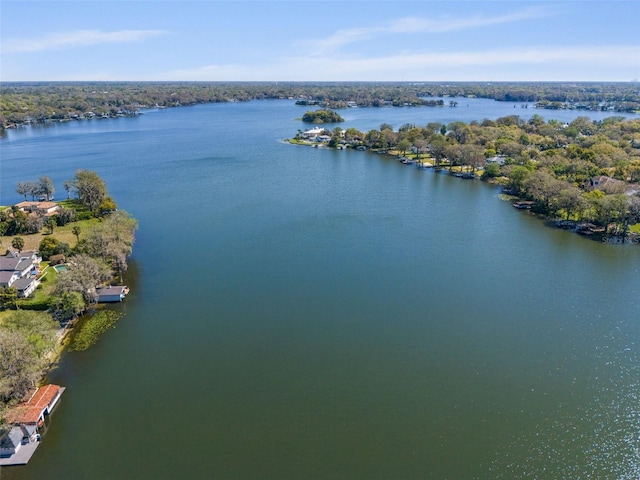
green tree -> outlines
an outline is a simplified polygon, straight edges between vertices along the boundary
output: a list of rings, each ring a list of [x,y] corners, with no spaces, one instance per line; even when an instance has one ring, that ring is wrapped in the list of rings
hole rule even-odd
[[[8,287],[0,287],[0,307],[6,310],[10,309],[14,309],[17,307],[18,293],[16,288],[12,286]]]
[[[50,310],[54,318],[61,322],[75,318],[86,310],[86,304],[82,294],[77,291],[63,291],[60,295],[51,297],[50,304]]]
[[[454,166],[460,165],[460,161],[462,154],[461,146],[458,144],[452,144],[447,146],[445,150],[446,154],[446,157],[449,162],[449,168],[450,172],[452,171]]]
[[[545,169],[538,169],[530,174],[524,182],[524,189],[528,197],[537,202],[542,213],[552,215],[556,213],[559,207],[554,201],[562,189],[568,187],[567,183],[556,179],[550,172]]]
[[[381,131],[381,141],[385,148],[390,148],[394,146],[398,141],[398,134],[394,132],[390,129],[385,129]]]
[[[446,151],[448,144],[445,137],[441,135],[435,134],[432,139],[429,145],[429,150],[431,155],[435,162],[437,168],[444,157],[446,156]],[[443,124],[443,128],[447,128]]]
[[[524,191],[525,182],[532,172],[527,168],[523,166],[514,166],[508,176],[509,180],[508,183],[508,187],[514,192],[519,195]]]
[[[74,225],[72,228],[72,233],[76,238],[77,242],[81,241],[79,237],[81,232],[81,227],[77,225]]]
[[[498,177],[501,174],[499,165],[497,163],[493,162],[494,163],[488,163],[485,168],[483,172],[482,177],[483,179],[492,178]]]
[[[87,305],[97,302],[97,298],[96,287],[102,284],[111,277],[110,268],[99,259],[95,259],[85,254],[79,254],[73,256],[68,260],[69,270],[58,274],[56,283],[53,294],[59,297],[65,292],[77,292],[81,294]]]
[[[45,236],[41,241],[38,248],[38,251],[43,260],[49,260],[50,257],[55,254],[55,251],[58,246],[60,242],[58,239],[52,236]]]
[[[355,141],[361,140],[364,136],[362,132],[359,131],[353,127],[352,127],[345,129],[345,139],[350,142]]]
[[[24,336],[33,348],[34,353],[40,358],[44,357],[55,345],[56,341],[56,333],[59,327],[57,323],[53,321],[50,315],[45,312],[41,312],[28,310],[18,310],[4,319],[3,327],[11,331],[18,332]]]
[[[44,370],[44,362],[39,358],[33,347],[21,332],[12,331],[6,328],[0,328],[0,373],[0,400],[5,403],[22,399],[29,390],[34,387],[36,383],[42,375]]]
[[[340,127],[336,127],[332,130],[331,134],[331,138],[328,144],[328,146],[332,148],[336,148],[340,143],[342,139],[342,130]]]
[[[614,194],[612,195],[605,195],[597,199],[594,204],[595,214],[595,221],[599,224],[605,227],[605,233],[609,233],[611,227],[613,224],[616,228],[620,225],[624,223],[629,213],[629,208],[628,197],[623,194]]]
[[[486,160],[484,155],[484,151],[482,147],[477,145],[470,144],[460,145],[460,160],[463,165],[471,167],[473,172],[477,169],[482,167],[486,164]]]
[[[640,196],[629,197],[628,214],[628,218],[627,220],[629,225],[640,223]]]
[[[59,226],[63,226],[75,220],[76,217],[75,210],[71,209],[63,208],[61,206],[55,216],[57,225]]]
[[[97,173],[89,170],[78,170],[75,175],[74,188],[82,204],[95,214],[98,214],[98,209],[107,195],[107,189],[104,182]]]
[[[303,122],[320,124],[325,123],[330,123],[343,122],[344,120],[341,116],[334,111],[329,109],[321,109],[314,111],[309,111],[304,114],[302,118]]]
[[[25,243],[24,239],[21,237],[14,237],[11,244],[14,249],[18,250],[19,253],[21,253],[24,247]]]
[[[587,205],[586,200],[583,198],[582,193],[576,186],[568,185],[567,187],[560,190],[557,196],[554,200],[558,210],[564,210],[566,215],[565,219],[569,220],[573,214],[577,214],[578,218],[580,218]]]
[[[52,198],[55,191],[54,184],[51,178],[47,176],[41,176],[38,181],[38,192],[40,197],[47,201]]]
[[[49,230],[49,234],[53,234],[55,226],[56,226],[56,220],[52,217],[47,217],[44,221],[44,226]]]
[[[425,139],[421,137],[414,139],[413,145],[415,149],[416,153],[416,159],[419,160],[422,153],[426,152],[427,143]]]
[[[100,258],[108,264],[112,265],[119,274],[122,280],[122,275],[127,269],[127,257],[132,253],[132,249],[135,238],[135,232],[137,228],[137,221],[129,214],[125,211],[121,210],[112,213],[106,216],[101,224],[93,228],[91,232],[87,235],[86,242],[87,253],[92,256]]]
[[[407,139],[403,139],[398,142],[398,143],[397,147],[401,155],[404,156],[411,146],[411,142]]]
[[[102,215],[116,211],[118,207],[117,206],[116,202],[114,201],[112,197],[108,196],[104,198],[99,207],[99,211],[101,215]]]

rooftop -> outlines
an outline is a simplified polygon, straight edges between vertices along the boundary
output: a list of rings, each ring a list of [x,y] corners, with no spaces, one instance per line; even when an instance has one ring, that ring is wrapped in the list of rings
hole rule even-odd
[[[20,404],[8,412],[7,411],[6,419],[8,423],[17,424],[34,424],[39,421],[44,411],[52,405],[55,401],[57,396],[61,393],[60,386],[49,384],[37,389],[28,401]]]

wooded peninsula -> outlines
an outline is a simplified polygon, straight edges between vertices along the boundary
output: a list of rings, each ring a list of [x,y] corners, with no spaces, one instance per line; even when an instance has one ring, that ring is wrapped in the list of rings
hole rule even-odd
[[[127,258],[131,255],[138,222],[124,210],[119,210],[102,179],[94,171],[78,170],[73,178],[64,183],[67,200],[53,201],[55,190],[53,182],[48,175],[16,184],[16,192],[24,196],[24,201],[11,206],[0,208],[0,246],[5,252],[0,258],[0,393],[0,415],[24,398],[41,380],[63,347],[68,344],[72,350],[83,350],[96,341],[100,333],[113,326],[119,315],[116,311],[95,308],[101,299],[102,293],[112,290],[111,284],[121,282],[127,269]]]
[[[504,185],[504,193],[512,196],[515,207],[528,210],[555,221],[557,226],[612,243],[637,243],[640,238],[640,120],[613,116],[597,122],[581,115],[568,124],[553,120],[547,122],[536,113],[528,121],[515,115],[479,122],[430,123],[425,126],[405,123],[396,132],[390,124],[382,124],[379,129],[362,132],[354,128],[316,128],[305,131],[299,130],[290,143],[341,149],[349,148],[393,155],[404,163],[442,170],[465,179],[479,178]]]

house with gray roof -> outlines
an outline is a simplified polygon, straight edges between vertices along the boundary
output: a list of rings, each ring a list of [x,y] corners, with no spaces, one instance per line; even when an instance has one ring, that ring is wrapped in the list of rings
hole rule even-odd
[[[38,256],[37,252],[30,251],[24,252],[9,252],[5,255],[0,257],[0,287],[16,287],[19,297],[27,297],[33,292],[39,283],[37,276],[40,263],[42,259]]]
[[[105,287],[100,287],[96,288],[96,292],[98,296],[97,301],[101,303],[103,302],[107,303],[112,302],[118,302],[123,301],[129,290],[126,286],[107,286]]]
[[[13,427],[4,433],[0,438],[0,458],[6,458],[11,456],[18,452],[23,443],[24,434],[20,427]]]
[[[621,180],[615,179],[605,175],[602,175],[590,178],[586,183],[587,190],[600,190],[606,194],[625,193],[628,187],[627,183]]]

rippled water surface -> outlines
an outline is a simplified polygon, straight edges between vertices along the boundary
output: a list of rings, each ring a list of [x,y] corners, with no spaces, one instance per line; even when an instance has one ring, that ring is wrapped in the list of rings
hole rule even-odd
[[[1,204],[18,201],[14,183],[50,174],[63,197],[62,181],[72,177],[77,167],[97,170],[120,205],[141,222],[128,282],[133,291],[120,308],[127,315],[90,350],[66,354],[49,379],[68,388],[29,467],[4,469],[3,479],[67,478],[274,478],[450,479],[520,478],[633,479],[639,476],[640,421],[638,416],[640,315],[640,250],[633,246],[607,246],[555,229],[500,200],[495,187],[409,167],[379,155],[291,146],[280,141],[304,127],[297,119],[304,111],[287,101],[209,105],[148,112],[138,118],[78,122],[12,131],[1,141]],[[467,107],[431,109],[354,109],[345,112],[345,128],[371,129],[381,124],[451,122],[454,109],[461,121],[514,114],[514,106],[476,99]],[[560,118],[528,108],[526,118],[538,112],[546,118]]]

